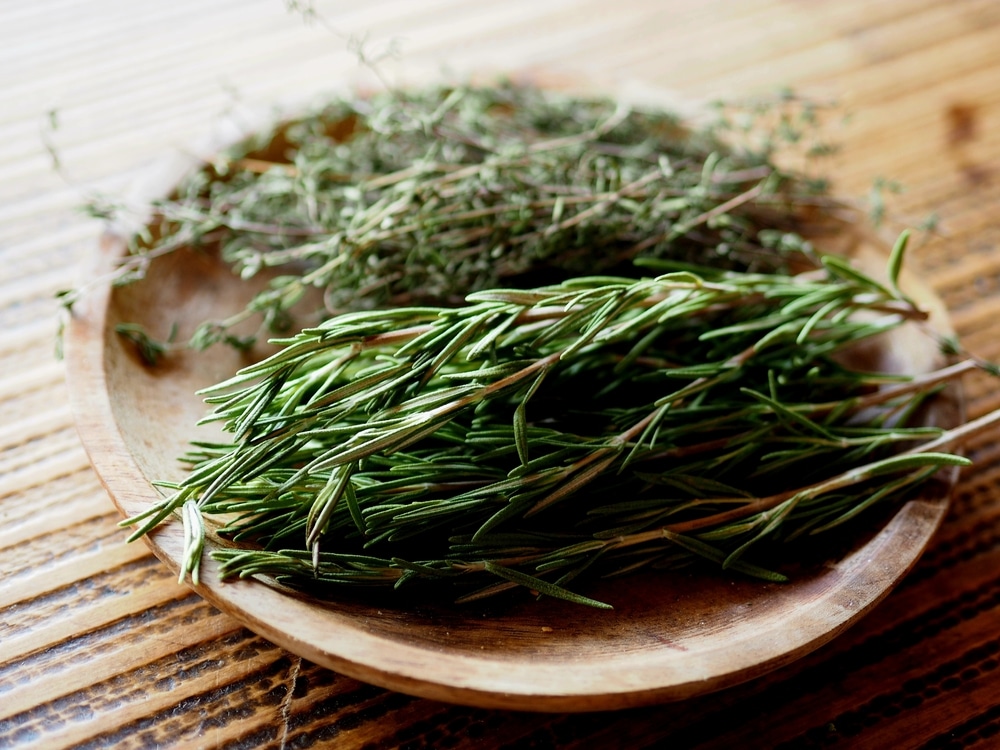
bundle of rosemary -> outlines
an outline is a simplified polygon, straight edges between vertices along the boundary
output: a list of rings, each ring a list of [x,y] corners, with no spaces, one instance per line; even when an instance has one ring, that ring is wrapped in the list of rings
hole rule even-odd
[[[669,115],[504,86],[384,95],[335,105],[229,154],[157,207],[159,225],[139,248],[141,259],[183,245],[212,243],[244,277],[278,265],[288,271],[232,320],[206,322],[193,343],[243,343],[228,332],[236,321],[262,312],[267,326],[280,326],[309,286],[323,289],[329,319],[278,342],[278,352],[205,392],[232,441],[193,446],[185,480],[163,484],[165,499],[131,522],[138,538],[180,510],[187,531],[186,573],[197,579],[208,517],[225,545],[215,553],[226,576],[256,575],[322,596],[348,585],[395,587],[447,582],[464,602],[517,586],[596,607],[604,605],[568,588],[582,574],[617,575],[648,567],[679,567],[704,558],[735,571],[778,581],[782,576],[748,559],[757,546],[837,529],[871,507],[896,501],[940,469],[966,460],[940,451],[939,430],[911,424],[922,403],[962,366],[917,381],[851,369],[846,351],[923,314],[896,286],[906,236],[889,259],[889,283],[879,283],[842,260],[817,253],[797,233],[823,200],[810,185],[776,168],[769,149],[736,149],[709,131],[690,132]]]

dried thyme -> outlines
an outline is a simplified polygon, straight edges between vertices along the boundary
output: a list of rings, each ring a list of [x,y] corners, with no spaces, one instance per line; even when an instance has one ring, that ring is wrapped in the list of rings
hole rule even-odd
[[[263,331],[287,332],[290,315],[310,288],[322,291],[326,315],[387,305],[458,304],[468,292],[497,286],[545,284],[581,274],[622,272],[637,257],[668,257],[674,260],[758,269],[774,267],[779,256],[762,248],[791,244],[821,198],[812,182],[783,173],[772,161],[773,141],[753,142],[737,148],[726,142],[724,121],[691,131],[672,113],[623,107],[610,100],[558,96],[525,86],[505,85],[491,87],[441,88],[334,101],[312,114],[237,145],[187,180],[173,197],[153,205],[153,230],[135,235],[126,269],[139,274],[150,259],[181,246],[215,248],[243,279],[267,270],[281,274],[248,307],[227,320],[207,321],[192,340],[199,349],[221,340],[248,346],[227,332],[244,317],[260,317]]]

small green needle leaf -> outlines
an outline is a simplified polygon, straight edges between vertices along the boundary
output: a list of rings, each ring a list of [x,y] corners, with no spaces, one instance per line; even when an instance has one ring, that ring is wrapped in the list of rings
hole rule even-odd
[[[612,609],[612,605],[571,592],[561,587],[538,578],[487,561],[483,568],[488,572],[513,583],[537,592],[538,594],[568,601],[572,603],[600,609]]]
[[[904,230],[899,236],[894,244],[889,258],[887,271],[890,287],[898,299],[902,300],[909,301],[909,297],[904,294],[900,288],[899,283],[900,274],[903,267],[906,251],[910,238],[910,234],[909,230]]]

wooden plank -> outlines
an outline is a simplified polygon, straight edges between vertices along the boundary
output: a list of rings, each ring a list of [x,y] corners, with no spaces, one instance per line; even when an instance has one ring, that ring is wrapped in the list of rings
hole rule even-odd
[[[75,554],[71,560],[59,565],[48,565],[33,575],[19,578],[12,584],[8,582],[0,593],[0,608],[22,605],[29,606],[34,598],[46,595],[115,568],[150,556],[150,551],[142,544],[123,544],[103,546],[95,550]]]
[[[16,516],[12,513],[5,518],[5,524],[0,530],[0,560],[6,555],[5,549],[35,538],[45,539],[50,536],[62,538],[68,528],[75,528],[96,518],[111,516],[117,520],[117,512],[112,511],[111,502],[103,491],[81,494],[80,489],[75,483],[69,488],[60,488],[54,484],[45,492],[44,502],[32,503],[32,507]],[[36,499],[27,494],[21,495],[28,503]],[[90,480],[89,472],[81,472],[81,479]]]
[[[75,613],[75,617],[58,619],[14,636],[3,638],[3,657],[4,662],[19,660],[30,654],[44,650],[76,636],[106,625],[134,613],[150,609],[160,604],[186,596],[189,589],[179,586],[162,586],[126,592],[114,592],[102,597],[100,603]],[[135,551],[130,549],[121,553],[123,558],[135,557]]]
[[[85,642],[68,654],[52,650],[37,652],[34,659],[29,657],[18,660],[14,673],[0,679],[0,690],[12,688],[11,679],[23,683],[30,678],[31,690],[17,690],[0,707],[0,721],[28,712],[37,705],[37,694],[49,695],[52,700],[60,700],[93,686],[195,647],[223,638],[240,629],[239,624],[221,615],[201,614],[208,607],[197,597],[192,595],[167,603],[171,605],[158,614],[154,608],[145,611],[151,614],[157,613],[155,627],[136,631],[129,637],[118,626],[90,632]],[[190,627],[193,617],[200,620],[198,627]]]

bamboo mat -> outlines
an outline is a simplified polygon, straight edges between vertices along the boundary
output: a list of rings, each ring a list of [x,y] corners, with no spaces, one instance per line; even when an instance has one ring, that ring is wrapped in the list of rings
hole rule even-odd
[[[990,434],[969,449],[976,466],[965,474],[944,527],[906,582],[857,626],[802,661],[747,685],[685,703],[603,714],[537,715],[462,708],[386,692],[304,662],[254,635],[189,592],[140,545],[125,545],[113,507],[90,468],[71,420],[62,364],[55,358],[59,290],[73,287],[95,247],[102,226],[77,209],[95,193],[119,194],[155,160],[197,141],[223,113],[375,81],[358,63],[350,38],[367,38],[371,55],[400,49],[380,66],[392,81],[528,70],[575,85],[638,92],[668,88],[689,99],[767,94],[786,84],[809,96],[840,101],[848,117],[832,126],[844,149],[829,167],[841,194],[863,198],[878,178],[897,180],[904,190],[889,197],[893,221],[918,223],[934,213],[941,231],[918,246],[912,261],[944,299],[965,345],[985,358],[1000,359],[1000,8],[996,0],[747,0],[464,0],[378,0],[319,3],[326,23],[306,23],[280,0],[37,1],[0,7],[0,747],[264,747],[411,748],[755,747],[1000,747],[1000,441]],[[983,377],[966,382],[971,417],[1000,407],[1000,387]]]

